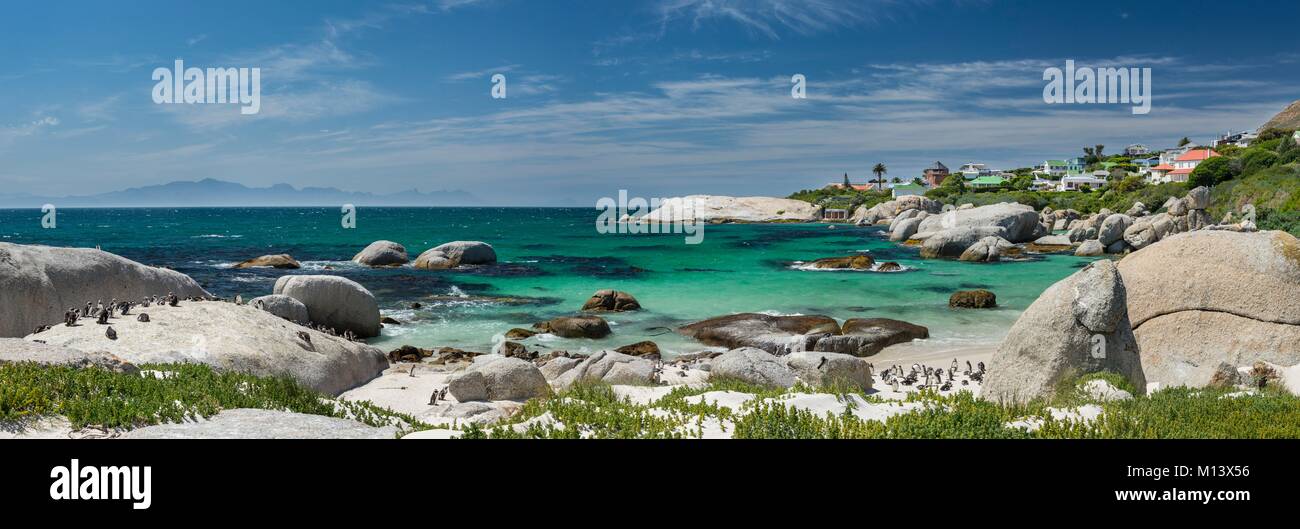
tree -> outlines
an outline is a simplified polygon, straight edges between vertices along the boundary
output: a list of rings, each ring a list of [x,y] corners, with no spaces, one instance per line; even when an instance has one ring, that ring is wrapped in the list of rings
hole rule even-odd
[[[1216,156],[1199,163],[1189,176],[1189,184],[1191,187],[1210,186],[1233,179],[1237,176],[1234,171],[1229,158],[1222,156]]]
[[[1279,154],[1283,154],[1292,149],[1296,147],[1296,142],[1293,136],[1287,135],[1288,136],[1283,136],[1277,148],[1276,152]]]
[[[1178,142],[1178,147],[1182,147],[1191,143],[1191,141],[1188,137],[1184,137]]]
[[[882,163],[878,163],[873,167],[872,171],[877,177],[877,189],[883,189],[883,177],[887,172],[886,166]]]
[[[847,190],[851,190],[852,188],[848,175],[845,172],[843,182],[843,187]]]

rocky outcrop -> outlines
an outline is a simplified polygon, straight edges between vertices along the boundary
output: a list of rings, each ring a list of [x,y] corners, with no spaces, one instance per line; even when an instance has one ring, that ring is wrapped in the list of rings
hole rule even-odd
[[[550,388],[543,374],[533,363],[516,358],[507,358],[496,355],[484,355],[475,358],[473,363],[464,371],[448,380],[447,387],[450,394],[459,402],[512,400],[521,401],[548,395]]]
[[[910,195],[878,204],[870,208],[858,207],[849,220],[859,225],[871,225],[883,220],[894,219],[909,210],[916,210],[932,214],[939,213],[944,206],[937,201],[922,196]]]
[[[984,227],[967,227],[948,229],[926,235],[921,245],[920,256],[927,259],[958,257],[974,244],[987,237],[996,237],[1004,240],[1005,230],[1000,227],[986,226]]]
[[[678,332],[708,345],[727,347],[731,349],[750,347],[761,349],[777,354],[785,354],[793,350],[811,350],[819,334],[840,334],[840,326],[835,319],[824,316],[777,316],[755,313],[743,313],[713,318],[679,327]]]
[[[730,350],[711,360],[710,378],[728,378],[759,386],[785,388],[792,387],[797,381],[795,373],[779,358],[763,350],[749,347]]]
[[[1087,240],[1078,246],[1075,252],[1075,256],[1085,257],[1102,256],[1105,252],[1105,247],[1101,243],[1096,240]]]
[[[604,311],[613,312],[634,311],[642,309],[636,298],[629,293],[610,289],[597,291],[583,304],[582,311]]]
[[[33,332],[39,326],[60,323],[66,310],[101,300],[107,304],[111,299],[138,301],[148,296],[165,296],[170,292],[181,298],[210,296],[194,279],[176,271],[148,266],[99,250],[0,243],[0,306],[4,314],[0,318],[0,337],[21,337]]]
[[[262,267],[267,267],[281,269],[296,269],[300,268],[300,263],[287,254],[279,254],[275,255],[265,255],[234,264],[232,268],[238,269]]]
[[[202,363],[218,370],[240,372],[261,376],[288,376],[307,387],[333,396],[372,379],[389,366],[384,353],[378,348],[346,340],[291,323],[263,310],[231,303],[207,301],[203,302],[183,302],[177,307],[158,305],[137,310],[150,315],[150,322],[139,322],[134,314],[110,319],[111,326],[116,330],[117,339],[107,339],[103,327],[87,320],[74,327],[58,326],[27,339],[40,339],[51,345],[85,351],[103,351],[137,365],[145,363]]]
[[[294,298],[283,295],[272,294],[255,298],[248,303],[251,307],[264,310],[289,321],[305,325],[310,323],[310,316],[306,305]]]
[[[1028,242],[1048,234],[1039,222],[1039,215],[1032,207],[1016,203],[1000,203],[991,205],[956,210],[928,217],[921,222],[918,233],[938,233],[951,230],[972,229],[982,234],[974,240],[991,235],[997,235],[1013,243]],[[962,249],[969,246],[967,243]]]
[[[311,322],[333,328],[340,333],[351,331],[361,338],[378,336],[380,331],[380,315],[377,302],[373,294],[361,285],[349,279],[338,276],[320,275],[289,275],[280,277],[275,283],[273,293],[294,298],[306,306]]]
[[[1047,289],[1017,320],[993,357],[981,393],[984,398],[1001,401],[1021,402],[1053,396],[1061,384],[1071,383],[1081,375],[1106,370],[1123,375],[1135,388],[1146,388],[1146,382],[1126,307],[1125,285],[1113,261],[1103,260],[1094,263]]]
[[[928,328],[903,321],[883,318],[866,318],[845,320],[839,335],[829,335],[820,337],[812,346],[811,351],[840,353],[860,357],[874,355],[889,346],[929,338]]]
[[[416,268],[425,269],[449,269],[464,265],[482,265],[493,264],[497,262],[497,256],[493,247],[487,243],[476,241],[453,241],[428,250],[420,254],[412,265]]]
[[[1011,243],[999,237],[991,236],[981,239],[967,248],[959,257],[959,261],[976,262],[996,262],[1000,260],[1003,253],[1015,248]]]
[[[382,240],[373,242],[353,257],[353,261],[359,264],[376,267],[397,266],[406,264],[410,259],[404,246],[395,242]]]
[[[861,254],[851,256],[826,258],[818,259],[808,264],[809,267],[817,269],[840,270],[848,269],[853,270],[869,270],[873,269],[874,259],[868,255]]]
[[[561,369],[555,369],[559,374],[553,378],[551,385],[557,390],[566,389],[579,382],[601,382],[611,384],[640,385],[654,385],[654,365],[652,361],[610,351],[602,351],[591,355],[570,367],[568,362],[562,362]],[[546,365],[561,361],[560,357],[549,361]]]
[[[984,309],[997,307],[996,296],[993,292],[982,289],[962,291],[954,292],[950,297],[949,302],[949,306],[953,308],[967,308]]]
[[[44,366],[66,366],[80,369],[85,368],[97,368],[120,373],[138,373],[140,369],[126,360],[106,352],[90,352],[16,338],[0,338],[0,364],[28,362]]]
[[[1097,240],[1104,246],[1108,246],[1122,239],[1125,232],[1132,224],[1133,220],[1131,216],[1120,214],[1116,214],[1107,216],[1100,226],[1098,231]]]
[[[701,321],[679,328],[678,332],[696,339],[705,344],[726,347],[730,349],[749,348],[761,349],[775,355],[784,355],[796,351],[834,352],[859,356],[870,356],[891,345],[928,337],[928,329],[905,322],[880,318],[846,320],[843,330],[834,319],[824,316],[773,316],[764,314],[744,313]]]
[[[558,317],[544,322],[536,323],[533,327],[541,332],[552,334],[565,338],[585,338],[598,339],[607,336],[612,332],[606,320],[598,316],[590,315],[582,315],[578,316],[572,316]]]
[[[698,221],[712,223],[757,223],[791,221],[802,222],[821,220],[821,207],[799,200],[765,197],[742,197],[699,195],[662,199],[659,208],[635,219],[626,219],[627,222],[691,222]]]
[[[1229,231],[1199,231],[1173,235],[1120,261],[1119,269],[1128,292],[1128,310],[1142,355],[1148,381],[1168,385],[1202,386],[1208,384],[1218,363],[1249,365],[1261,360],[1281,365],[1300,364],[1300,293],[1300,241],[1285,232],[1242,233]]]
[[[814,387],[825,387],[848,388],[865,391],[872,389],[872,375],[868,362],[860,358],[845,354],[822,352],[794,352],[779,358],[799,381]]]

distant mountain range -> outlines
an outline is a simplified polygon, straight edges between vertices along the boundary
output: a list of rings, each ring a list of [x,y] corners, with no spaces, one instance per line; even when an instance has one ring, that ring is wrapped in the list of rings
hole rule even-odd
[[[268,187],[249,187],[242,184],[208,178],[197,181],[180,181],[91,195],[56,197],[44,197],[27,194],[0,194],[0,208],[38,208],[47,203],[60,207],[252,207],[275,206],[340,206],[347,203],[359,206],[469,206],[482,205],[478,198],[464,191],[435,191],[426,193],[415,190],[386,194],[344,191],[336,188],[320,187],[296,188],[288,184],[278,184]]]

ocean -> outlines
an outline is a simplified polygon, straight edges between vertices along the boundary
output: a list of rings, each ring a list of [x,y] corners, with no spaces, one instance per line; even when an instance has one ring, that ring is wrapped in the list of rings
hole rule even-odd
[[[601,234],[595,230],[595,208],[359,208],[354,229],[344,229],[336,208],[108,208],[59,210],[55,229],[42,228],[40,210],[0,210],[0,242],[100,248],[146,264],[169,267],[189,275],[218,297],[270,295],[275,279],[284,274],[337,274],[359,282],[377,296],[383,314],[400,320],[370,342],[387,350],[405,344],[426,348],[447,346],[487,352],[510,329],[577,312],[588,297],[599,289],[617,289],[633,293],[645,310],[606,315],[615,333],[603,340],[571,340],[541,336],[526,341],[535,348],[590,352],[653,339],[668,356],[705,347],[668,330],[699,319],[739,312],[782,314],[822,314],[839,319],[877,317],[900,319],[929,327],[932,337],[921,345],[946,348],[989,345],[1000,341],[1017,317],[1044,289],[1091,261],[1069,255],[1048,255],[1024,261],[981,264],[919,259],[918,250],[888,242],[882,228],[818,224],[741,224],[705,226],[703,244],[687,245],[682,234]],[[385,239],[404,244],[412,260],[422,251],[453,240],[481,240],[495,246],[499,264],[434,272],[410,268],[372,269],[349,262],[368,243]],[[878,261],[895,261],[905,266],[903,273],[802,270],[797,263],[866,251]],[[953,291],[980,288],[996,292],[1000,307],[992,310],[951,310],[946,302]],[[303,264],[299,270],[233,269],[230,265],[259,255],[288,253]]]

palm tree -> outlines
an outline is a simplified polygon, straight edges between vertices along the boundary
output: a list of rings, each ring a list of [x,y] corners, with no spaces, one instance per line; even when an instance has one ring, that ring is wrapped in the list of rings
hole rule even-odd
[[[887,173],[887,167],[882,163],[878,163],[873,167],[872,171],[877,177],[877,191],[883,190],[883,175]]]

